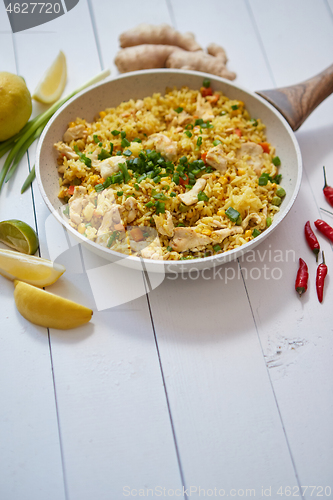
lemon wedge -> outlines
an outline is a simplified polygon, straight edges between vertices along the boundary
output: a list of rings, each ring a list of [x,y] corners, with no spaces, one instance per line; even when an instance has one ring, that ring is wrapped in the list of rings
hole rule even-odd
[[[13,219],[14,220],[9,220],[0,222],[0,241],[20,252],[27,254],[33,254],[37,251],[39,244],[38,238],[36,233],[31,226],[26,223],[22,221]]]
[[[29,321],[37,325],[50,328],[63,329],[69,329],[77,327],[90,321],[93,313],[91,309],[72,301],[56,295],[23,282],[15,280],[14,283],[15,287],[14,296],[16,305],[18,310],[23,317]]]
[[[26,255],[9,250],[0,249],[0,274],[11,280],[20,280],[39,287],[44,287],[53,284],[65,271],[65,267],[61,265],[48,260],[37,257],[36,256]]]
[[[67,73],[66,57],[61,50],[58,55],[52,64],[48,69],[39,83],[33,94],[32,98],[40,102],[45,104],[49,104],[53,103],[58,100],[61,96],[66,85]]]

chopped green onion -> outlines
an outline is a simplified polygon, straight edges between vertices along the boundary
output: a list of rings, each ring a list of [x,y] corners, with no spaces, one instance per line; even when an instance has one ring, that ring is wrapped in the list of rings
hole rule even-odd
[[[128,156],[128,157],[132,155],[132,151],[128,149],[129,150],[124,151],[123,154],[124,156]]]
[[[202,138],[200,135],[197,140],[196,144],[198,148],[202,145]]]
[[[209,88],[211,84],[211,83],[209,79],[204,79],[202,85],[204,86],[202,87]]]
[[[99,140],[98,135],[94,134],[93,137],[94,142],[97,144],[98,144]]]
[[[280,197],[278,196],[274,196],[271,202],[273,205],[278,206],[280,205],[282,201]]]
[[[271,217],[267,217],[266,220],[266,227],[268,227],[272,224],[272,220]]]
[[[221,246],[218,244],[214,245],[213,248],[214,252],[218,252],[221,251]]]
[[[172,180],[175,184],[179,185],[180,179],[180,177],[178,173],[175,173],[172,178]]]
[[[229,207],[225,212],[225,213],[229,219],[233,222],[237,222],[238,218],[239,218],[240,214],[238,211],[231,207]]]
[[[115,136],[119,135],[120,133],[120,131],[116,130],[111,131],[112,135]]]
[[[203,124],[204,122],[205,121],[201,118],[197,119],[195,121],[195,126],[199,125],[199,126]]]
[[[63,214],[68,217],[70,212],[69,211],[69,206],[68,203],[63,211]]]
[[[171,252],[173,250],[171,246],[168,246],[167,249],[168,252]]]
[[[157,200],[166,200],[168,199],[165,195],[164,193],[158,193],[154,192],[154,189],[153,192],[152,197]]]
[[[134,184],[134,187],[136,190],[140,190],[140,188],[138,184]]]
[[[114,231],[111,235],[107,243],[107,246],[109,249],[114,242],[119,236],[119,231]]]
[[[140,143],[143,141],[139,138],[135,138],[131,141],[134,142]]]
[[[286,194],[286,192],[284,188],[283,187],[279,187],[276,191],[276,195],[280,197],[281,198],[283,198]]]
[[[227,114],[227,112],[223,110],[222,112],[221,110],[220,116],[223,116]]]
[[[80,152],[77,146],[77,145],[74,146],[74,150],[78,155],[79,157],[81,162],[82,162],[89,168],[91,168],[91,159],[86,156],[85,154]]]
[[[209,197],[202,191],[200,191],[197,196],[199,201],[209,201]]]
[[[261,234],[261,231],[255,228],[252,233],[252,236],[255,238]]]
[[[155,204],[156,209],[156,213],[157,215],[161,213],[165,213],[165,203],[160,201],[156,201]]]
[[[280,184],[282,178],[282,174],[277,174],[273,179],[273,180],[276,184]]]
[[[187,124],[185,127],[186,130],[191,129],[192,131],[193,127],[193,124]]]
[[[130,146],[130,142],[125,138],[123,138],[121,142],[121,147],[123,148],[128,147]]]
[[[178,114],[182,112],[183,110],[183,108],[181,107],[179,107],[175,109],[175,112],[179,113]]]
[[[183,223],[178,223],[176,227],[185,227],[185,224]]]
[[[192,133],[188,130],[185,130],[184,133],[188,136],[186,137],[191,138],[192,137]]]
[[[174,192],[171,192],[170,195],[170,197],[175,197],[178,195]]]
[[[98,155],[98,160],[103,160],[108,158],[112,155],[104,149],[102,149],[100,153]]]
[[[276,166],[280,166],[281,165],[281,161],[279,157],[277,156],[276,156],[272,159],[272,163]]]
[[[180,203],[178,208],[180,212],[185,213],[191,208],[189,207],[183,203],[182,202]]]
[[[144,205],[148,208],[150,208],[154,206],[154,202],[152,201],[150,201]]]
[[[216,146],[222,143],[221,142],[220,140],[214,140],[213,143],[214,146]]]
[[[104,190],[104,188],[103,184],[99,184],[95,185],[95,190],[96,192],[100,192]]]
[[[100,141],[98,145],[101,147],[103,146],[103,143],[101,142]]]
[[[120,163],[119,165],[119,169],[120,169],[124,177],[124,182],[127,183],[131,178],[131,177],[127,169],[127,167],[126,163]]]
[[[118,195],[119,197],[123,195],[123,191],[117,191],[116,195],[117,193],[117,197]]]
[[[237,105],[233,105],[231,106],[232,110],[238,110],[239,108],[239,106]]]
[[[113,148],[114,146],[112,142],[110,142],[110,156],[111,156],[113,152]]]
[[[266,186],[268,182],[272,180],[269,174],[267,173],[262,173],[258,180],[259,187],[260,186]]]
[[[255,119],[250,119],[251,124],[255,127],[259,126],[258,125],[258,121]]]
[[[126,131],[121,131],[121,133],[120,134],[122,139],[126,138]]]
[[[121,151],[117,151],[116,154],[117,156],[121,156],[122,154],[122,152]]]

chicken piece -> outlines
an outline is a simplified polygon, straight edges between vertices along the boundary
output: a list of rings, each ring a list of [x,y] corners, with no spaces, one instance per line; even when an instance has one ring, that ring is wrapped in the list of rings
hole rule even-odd
[[[128,198],[127,198],[124,204],[124,206],[128,212],[127,219],[127,223],[131,223],[137,216],[137,207],[138,203],[136,199],[134,197],[130,197]]]
[[[178,197],[185,205],[189,206],[194,204],[198,202],[198,196],[199,192],[203,190],[205,188],[206,184],[206,179],[200,178],[199,178],[194,185],[191,190],[183,194],[178,195]]]
[[[228,164],[227,163],[227,159],[224,153],[223,147],[222,144],[218,144],[218,145],[210,149],[207,153],[206,160],[207,164],[211,166],[217,170],[222,174],[226,172]]]
[[[69,127],[65,133],[63,137],[63,141],[68,143],[72,141],[72,140],[76,140],[82,138],[86,138],[87,136],[88,135],[84,125],[80,124],[73,127]]]
[[[177,154],[177,142],[172,140],[168,137],[162,133],[157,133],[152,135],[148,138],[152,140],[156,150],[158,152],[169,161],[173,161],[176,160]]]
[[[119,211],[119,206],[115,204],[110,210],[106,212],[103,218],[101,225],[98,230],[97,235],[97,243],[98,241],[98,237],[103,235],[113,229],[115,223],[120,223],[121,219]]]
[[[141,257],[145,258],[146,259],[159,260],[163,260],[163,255],[162,248],[161,248],[159,239],[157,236],[152,243],[141,250]]]
[[[241,227],[242,225],[243,230],[245,230],[248,225],[250,220],[254,218],[257,224],[261,224],[262,220],[260,216],[256,213],[251,213],[246,216],[246,217],[242,222]]]
[[[185,111],[184,110],[179,113],[178,113],[173,110],[171,110],[165,117],[165,121],[169,122],[168,127],[168,129],[172,127],[172,126],[175,127],[179,126],[183,128],[187,124],[192,122],[193,118],[192,116]]]
[[[153,216],[156,226],[158,232],[163,235],[170,237],[172,237],[174,233],[174,225],[172,220],[172,216],[170,212],[166,210],[165,214],[155,215]]]
[[[54,144],[55,149],[59,152],[61,156],[66,156],[67,159],[70,159],[77,160],[79,157],[71,147],[64,143],[60,141],[60,142]]]
[[[240,226],[235,226],[231,228],[226,228],[214,231],[212,234],[218,238],[214,238],[214,242],[220,243],[226,238],[233,235],[243,233],[243,228]]]
[[[98,165],[95,161],[94,167],[98,170],[99,170],[102,177],[102,178],[106,179],[110,176],[119,171],[119,164],[124,163],[126,163],[126,157],[122,156],[114,156],[109,158],[99,161]]]
[[[262,168],[264,164],[264,160],[262,155],[263,151],[262,147],[258,144],[249,141],[241,145],[240,149],[237,152],[237,157],[242,159],[245,155],[251,157],[244,161],[252,167],[255,173],[259,176],[261,175]]]
[[[173,240],[170,241],[170,245],[172,249],[178,252],[183,252],[196,247],[209,244],[212,240],[211,238],[196,231],[196,228],[192,227],[176,227],[174,230],[174,235]]]
[[[195,114],[200,118],[201,118],[205,121],[212,120],[214,117],[214,115],[212,107],[210,103],[206,101],[204,97],[202,96],[200,92],[199,92],[197,97],[196,110]]]
[[[97,204],[96,208],[94,212],[94,215],[98,216],[102,216],[108,211],[111,209],[115,199],[114,194],[112,189],[106,189],[99,193],[97,199]]]
[[[82,221],[81,213],[84,207],[89,203],[87,198],[85,196],[86,192],[86,188],[81,186],[76,186],[73,195],[69,201],[69,211],[70,219],[73,224],[79,225]]]

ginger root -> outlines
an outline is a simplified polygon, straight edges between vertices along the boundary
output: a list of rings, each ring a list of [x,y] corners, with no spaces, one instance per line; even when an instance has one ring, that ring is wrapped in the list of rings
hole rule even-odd
[[[189,52],[179,49],[172,52],[166,61],[166,67],[180,69],[193,70],[213,74],[233,81],[236,77],[236,74],[227,69],[222,57],[210,55],[202,51],[194,52]]]
[[[211,43],[207,48],[207,52],[203,51],[196,41],[194,35],[190,33],[182,34],[165,24],[159,26],[155,26],[146,24],[140,24],[139,26],[127,31],[120,35],[120,43],[122,48],[116,56],[115,63],[120,73],[140,70],[144,69],[163,68],[163,67],[172,68],[194,70],[212,74],[232,80],[236,78],[236,74],[226,69],[227,57],[223,48],[215,43]]]
[[[121,48],[131,47],[143,44],[168,45],[176,46],[188,51],[192,51],[203,50],[198,43],[197,43],[193,34],[189,33],[182,34],[167,24],[156,26],[143,23],[121,34],[119,38]]]
[[[175,46],[165,45],[156,45],[145,44],[141,45],[135,46],[125,48],[119,51],[114,61],[120,73],[123,73],[145,69],[163,68],[169,55],[175,50]]]

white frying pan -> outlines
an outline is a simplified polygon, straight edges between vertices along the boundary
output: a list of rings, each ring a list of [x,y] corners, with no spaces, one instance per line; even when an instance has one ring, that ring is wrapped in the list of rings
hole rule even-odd
[[[252,93],[218,77],[197,72],[165,69],[140,71],[126,74],[97,85],[78,94],[61,107],[45,128],[38,145],[36,163],[37,182],[45,203],[56,218],[71,234],[90,250],[106,259],[128,267],[142,269],[142,265],[148,266],[150,272],[187,272],[191,270],[208,268],[228,262],[255,248],[259,244],[280,224],[293,205],[299,190],[302,171],[302,161],[299,147],[293,131],[297,129],[320,102],[333,92],[333,65],[322,73],[307,81],[292,87]],[[221,91],[229,98],[243,101],[252,118],[260,118],[266,126],[267,139],[276,149],[277,154],[281,160],[279,171],[282,175],[282,185],[286,192],[280,211],[274,218],[273,224],[259,236],[241,247],[225,253],[205,258],[186,261],[154,261],[124,256],[88,240],[68,225],[61,215],[63,205],[57,196],[59,188],[56,159],[53,144],[61,139],[70,122],[79,117],[85,118],[88,122],[93,120],[98,111],[117,106],[121,101],[143,98],[156,92],[165,93],[166,88],[187,86],[192,89],[199,89],[204,78],[210,78],[212,89]]]

